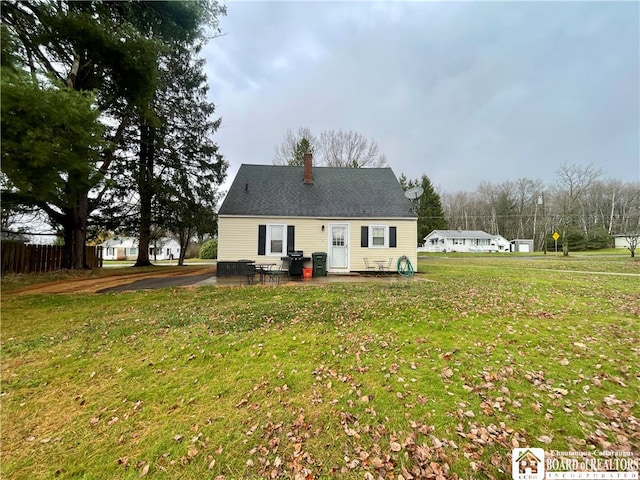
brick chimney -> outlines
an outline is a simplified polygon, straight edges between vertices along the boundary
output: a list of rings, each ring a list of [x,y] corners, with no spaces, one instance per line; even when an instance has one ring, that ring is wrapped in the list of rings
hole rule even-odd
[[[313,158],[311,153],[308,152],[304,154],[304,177],[303,184],[313,184],[313,175],[312,168]]]

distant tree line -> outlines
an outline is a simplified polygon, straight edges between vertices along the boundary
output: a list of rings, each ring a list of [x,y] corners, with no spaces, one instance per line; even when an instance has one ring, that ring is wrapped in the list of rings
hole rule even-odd
[[[537,250],[553,248],[554,242],[551,236],[556,231],[560,236],[558,243],[566,256],[570,250],[579,250],[605,248],[612,246],[612,235],[624,235],[633,243],[640,233],[640,182],[626,182],[602,179],[602,172],[592,167],[565,164],[558,169],[556,183],[545,186],[542,181],[523,178],[499,183],[481,182],[476,192],[442,192],[440,196],[445,219],[451,229],[482,230],[492,234],[499,234],[509,239],[523,238],[533,239]]]

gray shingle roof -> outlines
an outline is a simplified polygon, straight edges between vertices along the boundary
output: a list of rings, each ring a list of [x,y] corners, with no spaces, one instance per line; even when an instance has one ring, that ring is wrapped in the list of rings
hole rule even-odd
[[[484,239],[492,239],[498,235],[489,234],[483,231],[473,230],[435,230],[430,233],[435,233],[442,237],[451,238],[461,238]]]
[[[313,184],[303,184],[303,166],[285,166],[242,164],[219,211],[220,215],[331,217],[417,217],[411,208],[411,202],[404,195],[403,189],[390,168],[347,168],[313,167]]]

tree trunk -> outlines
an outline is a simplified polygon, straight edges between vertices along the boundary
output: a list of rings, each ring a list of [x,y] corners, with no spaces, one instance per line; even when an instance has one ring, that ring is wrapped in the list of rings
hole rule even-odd
[[[151,224],[153,188],[152,184],[153,176],[154,155],[155,151],[154,147],[155,133],[154,128],[148,125],[144,121],[140,128],[140,144],[138,180],[138,187],[140,198],[140,225],[137,260],[133,267],[143,267],[152,265],[149,258],[149,250],[151,235]]]
[[[632,234],[626,237],[629,246],[628,248],[630,251],[631,258],[635,258],[635,250],[637,249],[638,243],[638,236]],[[640,232],[640,228],[638,231]]]
[[[192,233],[192,227],[188,227],[180,231],[179,236],[180,252],[178,262],[178,266],[183,266],[186,253],[190,240]]]
[[[615,196],[616,198],[615,191],[612,194],[612,203],[609,221],[608,232],[609,235],[611,235],[612,231],[614,217],[615,209]]]
[[[82,269],[89,268],[86,263],[86,240],[88,209],[88,193],[83,193],[78,195],[77,200],[75,205],[64,210],[63,232],[64,240],[64,245],[62,267],[68,269]]]
[[[563,256],[569,256],[569,246],[568,233],[569,229],[565,226],[562,231],[562,236],[561,234],[562,240],[562,246]]]

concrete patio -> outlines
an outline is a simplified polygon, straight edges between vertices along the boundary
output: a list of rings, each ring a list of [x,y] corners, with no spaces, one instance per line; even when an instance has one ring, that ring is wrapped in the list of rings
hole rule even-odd
[[[215,276],[193,283],[193,286],[204,286],[235,287],[242,286],[249,287],[256,286],[273,287],[275,288],[290,285],[300,286],[305,285],[312,286],[333,283],[360,283],[371,282],[384,284],[393,283],[400,283],[416,281],[426,281],[428,280],[417,275],[406,277],[394,273],[377,275],[371,274],[355,274],[330,274],[326,276],[308,278],[298,277],[288,277],[278,284],[271,283],[267,277],[264,283],[261,283],[257,274],[252,284],[247,284],[247,280],[238,276],[232,277],[217,277]]]

